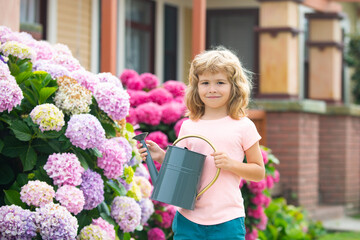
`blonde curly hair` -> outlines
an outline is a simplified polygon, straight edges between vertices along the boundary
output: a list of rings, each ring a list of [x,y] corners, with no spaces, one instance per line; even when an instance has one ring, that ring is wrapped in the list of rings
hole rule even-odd
[[[240,119],[240,117],[246,116],[246,109],[249,102],[251,89],[252,85],[250,77],[250,72],[243,67],[238,57],[231,51],[223,47],[218,47],[214,49],[205,51],[197,55],[191,63],[189,75],[189,83],[186,90],[185,103],[188,109],[187,115],[193,120],[198,120],[205,113],[205,107],[199,96],[198,89],[199,75],[206,73],[211,73],[215,74],[221,72],[225,73],[231,85],[231,92],[227,110],[230,117],[234,119]]]

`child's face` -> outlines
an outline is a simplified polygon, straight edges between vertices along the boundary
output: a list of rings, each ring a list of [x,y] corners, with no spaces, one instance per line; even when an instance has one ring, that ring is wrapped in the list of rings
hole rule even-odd
[[[199,75],[198,90],[199,95],[201,99],[205,106],[205,112],[207,108],[226,111],[228,102],[230,98],[231,90],[231,84],[229,81],[225,72],[212,73],[210,72],[206,72],[201,75]]]

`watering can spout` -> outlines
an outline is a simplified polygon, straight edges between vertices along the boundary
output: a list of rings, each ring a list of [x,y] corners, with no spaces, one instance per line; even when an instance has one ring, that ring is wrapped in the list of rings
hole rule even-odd
[[[146,161],[147,166],[150,174],[151,179],[154,185],[159,174],[155,166],[153,159],[152,159],[148,148],[147,147],[145,140],[145,139],[148,134],[149,133],[145,132],[143,133],[142,133],[133,137],[133,138],[141,143],[142,143],[143,147],[145,147],[147,152]]]

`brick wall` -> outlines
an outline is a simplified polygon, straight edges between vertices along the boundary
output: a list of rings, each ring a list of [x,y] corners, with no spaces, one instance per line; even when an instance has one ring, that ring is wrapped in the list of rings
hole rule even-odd
[[[278,167],[281,177],[280,183],[283,195],[287,198],[288,202],[292,204],[301,205],[310,210],[315,208],[318,203],[318,172],[319,142],[318,132],[319,126],[319,116],[315,114],[288,112],[267,112],[267,146],[271,148],[280,161],[280,165]]]
[[[320,117],[320,130],[319,134],[320,142],[320,161],[319,187],[321,202],[329,204],[341,204],[346,206],[348,210],[359,208],[360,198],[360,126],[359,118],[348,116],[335,116],[325,115]]]

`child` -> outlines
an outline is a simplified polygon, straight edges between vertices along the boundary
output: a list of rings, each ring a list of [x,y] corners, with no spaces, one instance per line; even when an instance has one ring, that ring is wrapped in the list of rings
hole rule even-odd
[[[186,147],[190,150],[208,155],[205,161],[199,189],[204,188],[215,176],[217,168],[221,169],[220,175],[215,183],[195,202],[195,210],[179,209],[175,216],[172,226],[175,240],[193,239],[245,239],[245,230],[244,219],[245,213],[242,195],[239,186],[241,178],[253,181],[261,181],[265,175],[265,170],[259,145],[260,137],[253,122],[246,115],[245,110],[249,101],[251,85],[239,60],[232,52],[224,48],[218,48],[214,50],[206,51],[196,56],[191,64],[188,85],[185,98],[189,119],[183,122],[179,133],[179,137],[186,135],[201,135],[208,139],[216,148],[218,152],[213,152],[212,148],[203,140],[195,138],[187,138],[179,142],[177,146]],[[157,144],[151,141],[146,141],[153,159],[161,163],[166,153]],[[139,151],[144,160],[146,157],[146,150],[139,145]],[[244,155],[246,155],[247,163],[243,163]]]

